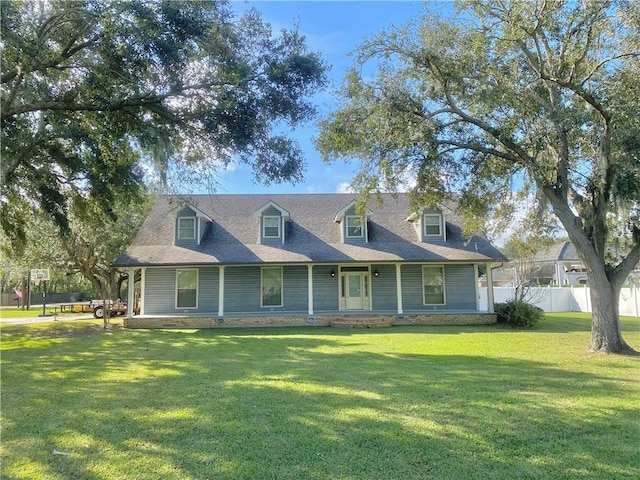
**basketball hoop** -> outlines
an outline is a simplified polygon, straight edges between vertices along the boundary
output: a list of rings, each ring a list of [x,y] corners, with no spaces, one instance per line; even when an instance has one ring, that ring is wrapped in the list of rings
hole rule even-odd
[[[31,276],[31,281],[34,282],[35,286],[39,285],[41,281],[48,281],[49,279],[49,269],[33,269],[32,268],[30,278]]]

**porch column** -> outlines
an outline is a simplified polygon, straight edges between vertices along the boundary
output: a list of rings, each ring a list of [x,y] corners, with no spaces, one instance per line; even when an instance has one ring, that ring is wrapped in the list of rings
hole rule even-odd
[[[313,269],[313,265],[309,264],[308,266],[307,264],[308,272],[308,315],[312,315],[314,314],[313,305],[313,278],[312,274]]]
[[[133,316],[135,305],[134,306],[135,298],[134,300],[135,280],[135,269],[131,268],[132,269],[128,269],[127,294],[127,307],[126,318],[131,319]]]
[[[140,315],[144,315],[145,311],[145,298],[146,268],[142,268],[141,270],[140,289]]]
[[[401,267],[401,263],[395,263],[396,273],[396,280],[397,302],[397,314],[403,314],[402,291]]]
[[[487,288],[488,310],[489,313],[495,313],[494,306],[494,292],[493,287],[492,270],[493,266],[489,263],[486,264],[487,274]]]
[[[218,317],[223,317],[224,313],[224,295],[225,273],[225,266],[221,265],[219,267],[219,281],[218,304]]]

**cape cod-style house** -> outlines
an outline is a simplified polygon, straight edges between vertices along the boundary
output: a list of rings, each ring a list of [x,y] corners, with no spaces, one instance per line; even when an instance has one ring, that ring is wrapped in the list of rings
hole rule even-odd
[[[128,327],[203,327],[253,325],[364,325],[427,323],[495,323],[491,290],[489,294],[489,311],[479,309],[478,269],[490,274],[493,268],[507,259],[485,239],[479,237],[463,238],[459,221],[451,207],[412,209],[407,195],[382,194],[380,203],[375,197],[365,211],[358,211],[354,194],[263,194],[257,195],[160,196],[131,246],[113,263],[139,280],[135,295],[132,287],[128,294],[129,312],[124,324]]]

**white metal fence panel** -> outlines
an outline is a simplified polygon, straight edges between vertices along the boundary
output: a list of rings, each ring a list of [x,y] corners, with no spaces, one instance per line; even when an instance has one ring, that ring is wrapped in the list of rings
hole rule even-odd
[[[541,308],[547,312],[591,312],[590,287],[541,287],[531,288],[527,301]],[[620,315],[640,317],[640,287],[626,287],[621,290],[619,301]],[[494,287],[494,302],[499,303],[508,301],[514,297],[514,287]],[[479,287],[479,304],[481,310],[488,310],[487,287]]]

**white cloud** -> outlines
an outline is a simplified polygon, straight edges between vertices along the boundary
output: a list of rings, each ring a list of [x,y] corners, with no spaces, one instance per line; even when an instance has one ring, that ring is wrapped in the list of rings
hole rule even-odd
[[[341,182],[337,185],[336,192],[339,193],[354,193],[354,191],[351,184],[347,182]]]

